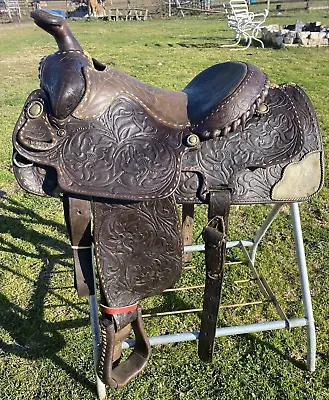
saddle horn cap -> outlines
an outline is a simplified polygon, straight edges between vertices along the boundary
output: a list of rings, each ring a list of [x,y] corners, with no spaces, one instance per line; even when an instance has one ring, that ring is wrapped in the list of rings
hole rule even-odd
[[[30,15],[32,19],[34,19],[35,24],[50,34],[54,37],[57,43],[59,51],[64,51],[75,50],[82,51],[82,48],[78,42],[69,28],[65,20],[61,16],[57,15],[41,10],[35,10],[37,11],[32,11]]]

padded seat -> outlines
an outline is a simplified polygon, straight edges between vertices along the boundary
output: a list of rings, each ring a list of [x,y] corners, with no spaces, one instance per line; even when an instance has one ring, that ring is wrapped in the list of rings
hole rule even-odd
[[[192,124],[196,125],[206,118],[212,111],[237,89],[237,88],[245,79],[247,72],[247,65],[239,62],[224,62],[226,63],[217,64],[199,73],[183,90],[188,96],[188,102],[187,107],[188,117]]]
[[[202,139],[214,138],[220,136],[225,136],[230,130],[234,131],[240,123],[244,125],[247,119],[250,119],[261,102],[263,102],[268,92],[269,82],[266,75],[256,67],[242,62],[224,62],[226,63],[217,64],[205,70],[196,76],[185,88],[183,92],[187,94],[187,110],[188,118],[191,123],[193,129]]]

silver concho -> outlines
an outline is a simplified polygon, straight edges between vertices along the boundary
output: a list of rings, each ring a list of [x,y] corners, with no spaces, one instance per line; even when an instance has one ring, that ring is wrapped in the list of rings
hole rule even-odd
[[[43,112],[43,104],[41,101],[35,100],[36,101],[32,101],[28,106],[26,112],[28,117],[32,119],[35,119],[39,117]]]

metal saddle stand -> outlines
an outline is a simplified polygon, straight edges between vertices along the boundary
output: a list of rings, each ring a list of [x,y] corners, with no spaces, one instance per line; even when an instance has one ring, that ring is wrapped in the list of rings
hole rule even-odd
[[[215,336],[218,337],[282,329],[290,329],[305,326],[307,335],[307,369],[312,372],[315,370],[316,342],[316,336],[308,276],[305,255],[298,203],[289,204],[300,281],[302,294],[302,300],[304,311],[304,317],[288,319],[271,289],[263,276],[259,275],[255,267],[255,261],[258,246],[273,222],[285,202],[274,206],[252,239],[227,242],[226,248],[240,247],[245,258],[245,263],[249,268],[252,276],[266,300],[273,303],[280,317],[279,320],[226,327],[217,327]],[[192,245],[191,242],[194,210],[193,205],[183,205],[183,234],[185,256],[188,260],[190,253],[205,251],[205,245]],[[92,330],[93,351],[95,370],[99,359],[100,345],[100,339],[97,298],[95,294],[89,297],[91,326]],[[199,331],[183,332],[149,337],[151,346],[180,342],[193,341],[199,338]],[[104,399],[106,395],[106,387],[96,374],[97,391],[99,399]],[[122,349],[134,348],[135,340],[127,339],[122,344]],[[182,310],[182,312],[201,312],[203,309]],[[162,315],[177,314],[179,311],[161,313]],[[247,303],[239,306],[248,306],[256,303]]]

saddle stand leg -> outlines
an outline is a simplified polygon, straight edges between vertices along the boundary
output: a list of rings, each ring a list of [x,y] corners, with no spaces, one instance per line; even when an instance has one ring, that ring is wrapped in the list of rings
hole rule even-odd
[[[307,321],[306,330],[307,328],[307,340],[308,344],[307,359],[307,369],[312,372],[315,371],[316,342],[316,336],[310,291],[310,290],[307,270],[303,240],[298,203],[292,203],[290,206],[291,215],[297,260],[299,271],[301,285],[302,295],[305,317]]]
[[[94,365],[96,382],[98,397],[101,400],[106,398],[106,387],[97,375],[96,371],[97,363],[100,357],[100,336],[96,290],[94,263],[94,258],[92,242],[91,227],[91,212],[90,201],[83,199],[76,198],[64,195],[63,202],[64,214],[68,231],[70,236],[73,253],[75,284],[79,297],[89,297],[90,317],[92,334],[93,352]]]
[[[194,204],[183,204],[182,209],[182,230],[183,246],[187,246],[192,245],[193,237],[193,231],[194,209]],[[185,251],[183,258],[184,263],[190,262],[190,261],[192,257],[192,253],[186,253]]]
[[[316,336],[314,319],[311,299],[309,282],[308,277],[303,239],[298,203],[290,203],[290,209],[293,231],[299,275],[301,286],[303,306],[305,315],[303,323],[294,326],[306,326],[307,334],[307,369],[312,372],[315,371],[316,355]],[[274,220],[284,203],[280,203],[275,205],[257,232],[253,239],[254,244],[251,248],[249,261],[252,266],[254,265],[256,256],[257,248],[261,240],[264,236]],[[292,328],[292,320],[286,320],[287,324]]]
[[[229,210],[231,202],[231,195],[229,190],[224,190],[220,191],[210,191],[208,215],[208,224],[203,231],[203,238],[205,242],[205,254],[206,272],[203,307],[200,331],[198,352],[200,359],[206,362],[211,362],[213,357],[214,342],[216,331],[217,321],[219,309],[223,278],[225,260],[226,256],[226,234],[228,227],[228,222]]]
[[[251,262],[254,264],[259,243],[265,235],[268,230],[269,229],[280,210],[283,205],[283,203],[279,203],[275,205],[274,205],[270,212],[258,230],[253,238],[253,244],[250,253]]]
[[[106,398],[106,385],[102,382],[97,373],[97,367],[98,361],[100,357],[100,334],[98,312],[98,307],[97,298],[95,294],[94,295],[90,295],[89,299],[90,315],[91,329],[92,333],[93,353],[94,367],[96,383],[97,391],[98,396],[99,400],[102,400]],[[95,283],[95,274],[94,276],[94,285]],[[93,272],[94,270],[94,264],[93,266]],[[95,287],[96,289],[96,284]]]

